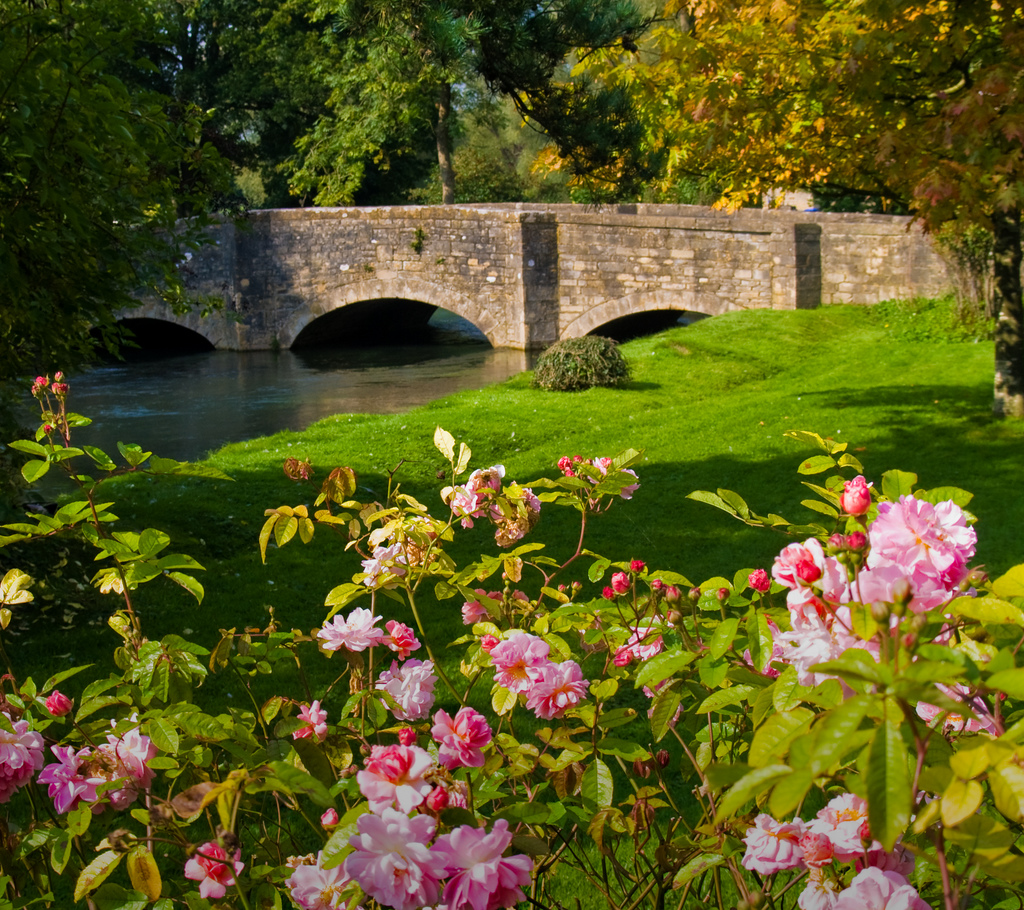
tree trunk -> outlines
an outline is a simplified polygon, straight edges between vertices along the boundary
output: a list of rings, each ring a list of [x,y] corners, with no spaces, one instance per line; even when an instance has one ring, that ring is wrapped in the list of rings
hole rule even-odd
[[[439,98],[437,104],[438,117],[435,132],[439,167],[442,190],[442,203],[447,205],[455,203],[455,173],[452,166],[451,151],[450,121],[451,115],[451,83],[443,82],[440,87]]]
[[[995,415],[1024,419],[1024,308],[1022,304],[1021,271],[1022,258],[1021,237],[1021,211],[1015,208],[1008,211],[999,211],[993,216],[994,238],[994,280],[995,302],[998,311],[995,341],[995,381],[993,411]]]

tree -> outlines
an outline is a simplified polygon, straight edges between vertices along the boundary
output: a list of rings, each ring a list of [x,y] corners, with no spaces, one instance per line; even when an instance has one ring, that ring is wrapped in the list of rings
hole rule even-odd
[[[511,98],[521,115],[549,134],[576,174],[585,175],[614,166],[622,183],[636,187],[653,172],[638,148],[639,135],[626,92],[584,80],[562,83],[557,76],[568,57],[623,43],[631,46],[648,23],[630,2],[607,3],[590,0],[509,0],[322,0],[317,12],[329,34],[346,43],[348,68],[336,76],[331,111],[301,143],[296,178],[299,187],[319,186],[316,202],[326,204],[351,201],[367,159],[377,154],[387,136],[408,135],[407,149],[428,118],[433,130],[444,203],[455,202],[455,175],[452,163],[452,122],[458,106],[460,86],[478,73],[492,91]]]
[[[212,196],[223,189],[225,173],[218,155],[202,139],[203,112],[140,87],[150,65],[138,55],[142,42],[156,32],[156,23],[139,4],[117,0],[0,0],[0,224],[0,337],[3,341],[0,379],[76,366],[94,355],[93,331],[112,349],[118,344],[115,313],[138,303],[135,293],[146,289],[164,294],[172,303],[187,305],[184,279],[178,267],[184,249],[198,241],[202,219],[185,232],[175,232],[178,216],[205,212]]]
[[[642,61],[607,55],[594,62],[593,72],[634,94],[642,109],[650,142],[666,151],[669,177],[712,174],[727,204],[739,205],[773,188],[822,187],[832,192],[886,200],[908,207],[930,231],[953,219],[987,226],[995,235],[997,327],[995,413],[1024,418],[1024,323],[1020,283],[1020,215],[1024,194],[1024,15],[1018,3],[990,0],[706,0],[691,3],[669,0],[665,18],[643,50]]]

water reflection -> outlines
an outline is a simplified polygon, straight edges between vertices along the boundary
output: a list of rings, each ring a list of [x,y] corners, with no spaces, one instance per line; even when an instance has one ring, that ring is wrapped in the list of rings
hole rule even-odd
[[[93,425],[76,431],[75,441],[116,453],[116,442],[137,442],[162,456],[192,461],[225,444],[285,430],[301,430],[314,421],[336,413],[397,413],[454,392],[477,388],[506,379],[528,367],[524,352],[473,345],[454,344],[373,348],[324,348],[277,352],[217,352],[146,358],[136,355],[130,363],[105,364],[72,377],[71,408],[94,419]]]

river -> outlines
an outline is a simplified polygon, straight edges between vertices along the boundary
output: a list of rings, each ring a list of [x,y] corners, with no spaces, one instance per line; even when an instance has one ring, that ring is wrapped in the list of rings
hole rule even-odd
[[[162,456],[182,460],[197,460],[223,445],[285,430],[300,430],[319,419],[336,413],[393,413],[405,411],[454,392],[480,388],[506,379],[531,365],[523,351],[490,348],[470,324],[440,310],[444,318],[432,321],[431,344],[371,347],[322,347],[280,351],[187,353],[168,356],[134,352],[128,361],[101,364],[70,377],[69,409],[93,419],[93,425],[74,431],[76,444],[94,445],[116,456],[116,442],[135,443]],[[27,419],[33,427],[38,417],[27,410]]]

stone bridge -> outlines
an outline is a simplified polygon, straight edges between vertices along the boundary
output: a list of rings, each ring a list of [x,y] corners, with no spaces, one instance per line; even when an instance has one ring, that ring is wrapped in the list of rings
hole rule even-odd
[[[873,303],[887,298],[939,294],[949,286],[945,268],[926,237],[901,217],[746,209],[732,214],[694,206],[633,205],[599,206],[510,204],[270,210],[250,212],[240,225],[226,222],[214,228],[214,241],[182,263],[192,293],[223,298],[224,310],[212,316],[175,317],[165,306],[150,301],[123,316],[171,321],[195,331],[216,348],[240,350],[274,349],[348,339],[388,343],[398,328],[424,324],[435,307],[444,308],[472,322],[496,348],[540,349],[559,339],[586,335],[626,316],[656,312],[715,314],[746,308],[813,308],[822,303]]]

